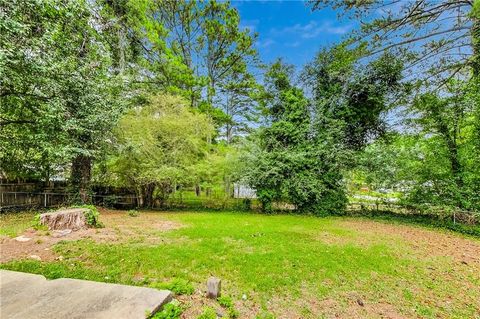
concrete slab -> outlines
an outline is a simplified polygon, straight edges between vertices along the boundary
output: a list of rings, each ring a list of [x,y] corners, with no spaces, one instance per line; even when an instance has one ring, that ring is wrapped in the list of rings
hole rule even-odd
[[[104,283],[73,279],[64,279],[46,280],[44,276],[3,270],[0,270],[0,319],[48,319],[52,318],[61,319],[118,319],[123,318],[146,319],[146,312],[156,312],[173,298],[170,291],[139,287]]]

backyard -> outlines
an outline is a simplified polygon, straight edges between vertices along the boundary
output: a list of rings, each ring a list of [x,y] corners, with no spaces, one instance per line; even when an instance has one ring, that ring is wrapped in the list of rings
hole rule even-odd
[[[42,274],[51,279],[63,277],[170,289],[174,291],[183,311],[182,318],[196,318],[209,307],[221,314],[243,318],[444,318],[480,318],[480,240],[452,232],[395,222],[378,221],[366,218],[332,217],[321,218],[297,215],[268,215],[238,212],[178,212],[140,211],[137,216],[126,211],[101,210],[100,220],[105,224],[105,228],[89,228],[61,236],[44,229],[35,230],[31,227],[35,213],[1,214],[1,268],[12,270]],[[222,278],[222,296],[233,301],[234,315],[225,309],[216,301],[204,298],[205,282],[211,276]],[[26,242],[18,242],[13,237],[23,235],[32,239]]]

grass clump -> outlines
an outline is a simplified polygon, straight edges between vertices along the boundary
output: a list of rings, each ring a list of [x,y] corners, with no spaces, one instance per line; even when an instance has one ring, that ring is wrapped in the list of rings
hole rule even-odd
[[[172,291],[174,294],[179,295],[192,295],[194,292],[194,288],[192,284],[188,281],[184,279],[178,278],[176,278],[170,282],[166,283],[152,283],[150,286],[154,288],[161,289],[166,289]]]
[[[217,319],[217,315],[214,309],[210,307],[205,307],[203,311],[197,318],[198,319]]]
[[[239,317],[239,313],[238,310],[235,309],[233,301],[231,297],[227,296],[222,296],[218,298],[217,299],[218,303],[224,308],[227,310],[228,318],[233,319],[237,318]]]
[[[276,318],[272,313],[268,312],[262,312],[262,313],[256,316],[255,319],[276,319]]]
[[[164,306],[162,310],[158,312],[153,315],[147,314],[146,318],[153,319],[176,319],[180,318],[181,314],[183,313],[183,309],[179,304],[173,303],[169,303]]]
[[[128,212],[128,216],[133,217],[137,217],[139,216],[139,212],[136,210],[129,210]]]
[[[227,296],[220,296],[222,297],[218,297],[217,300],[220,305],[225,308],[229,308],[233,307],[233,302],[231,298]]]
[[[32,225],[32,229],[33,228],[36,230],[42,230],[47,231],[48,229],[49,228],[45,225],[41,224],[40,217],[41,219],[41,214],[39,213],[35,215],[34,218]]]

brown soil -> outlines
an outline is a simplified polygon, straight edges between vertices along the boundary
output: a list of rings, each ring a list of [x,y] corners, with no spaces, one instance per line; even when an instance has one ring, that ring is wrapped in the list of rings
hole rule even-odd
[[[459,263],[480,266],[480,241],[468,238],[449,232],[442,233],[437,230],[431,230],[419,227],[415,227],[407,225],[382,223],[373,221],[354,219],[341,222],[347,229],[351,229],[362,234],[368,234],[368,237],[373,236],[379,236],[387,240],[394,239],[399,239],[410,247],[414,253],[423,256],[450,257]]]
[[[121,242],[137,236],[148,234],[154,236],[149,236],[151,241],[160,240],[154,233],[178,229],[184,226],[181,224],[167,220],[162,220],[160,215],[156,214],[140,213],[139,217],[131,217],[125,212],[100,209],[101,216],[100,219],[105,226],[104,228],[95,228],[81,229],[60,237],[58,231],[51,231],[28,229],[21,235],[32,239],[25,242],[20,242],[12,238],[6,237],[0,238],[0,263],[4,263],[13,260],[39,257],[44,261],[51,261],[61,257],[56,255],[51,249],[52,246],[61,241],[69,241],[83,239],[91,239],[98,242]]]

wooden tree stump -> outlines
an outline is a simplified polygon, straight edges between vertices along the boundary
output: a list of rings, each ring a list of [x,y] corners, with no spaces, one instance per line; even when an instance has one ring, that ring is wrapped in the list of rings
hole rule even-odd
[[[77,230],[88,227],[86,222],[86,218],[84,214],[88,209],[84,208],[77,208],[73,209],[69,209],[61,210],[49,213],[45,213],[40,215],[40,224],[48,226],[49,230],[62,230],[66,229]]]

